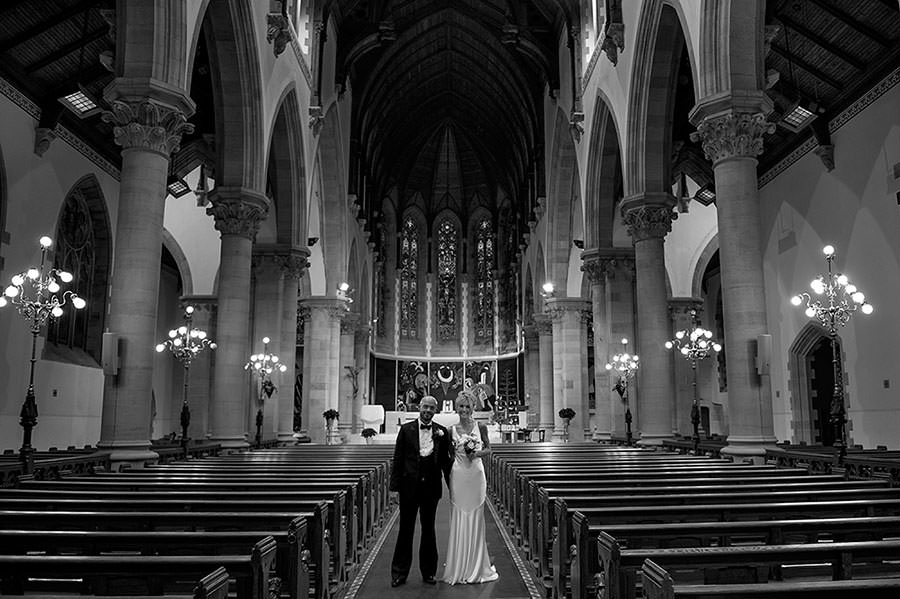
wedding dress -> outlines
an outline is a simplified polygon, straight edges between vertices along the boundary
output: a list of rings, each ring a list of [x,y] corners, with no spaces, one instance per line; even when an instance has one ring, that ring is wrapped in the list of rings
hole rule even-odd
[[[450,478],[451,502],[451,517],[445,567],[441,580],[447,584],[491,582],[498,579],[498,575],[490,560],[485,535],[484,505],[486,498],[486,480],[484,466],[480,457],[470,460],[463,444],[468,438],[475,442],[478,450],[482,449],[482,443],[477,423],[471,434],[460,432],[456,426],[452,427],[452,438],[455,449],[455,455]]]

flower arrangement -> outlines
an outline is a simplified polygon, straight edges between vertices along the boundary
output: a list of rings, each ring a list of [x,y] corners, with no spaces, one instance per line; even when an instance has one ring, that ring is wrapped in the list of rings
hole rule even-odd
[[[479,441],[473,437],[471,435],[463,441],[463,445],[464,449],[467,454],[472,454],[478,451]]]
[[[366,438],[367,439],[371,438],[377,435],[377,431],[375,429],[371,428],[364,428],[361,433],[362,437]]]
[[[558,413],[559,417],[567,421],[571,420],[576,415],[575,411],[571,408],[564,408],[560,409]]]
[[[339,419],[339,412],[334,409],[328,409],[323,412],[323,416],[326,421]]]

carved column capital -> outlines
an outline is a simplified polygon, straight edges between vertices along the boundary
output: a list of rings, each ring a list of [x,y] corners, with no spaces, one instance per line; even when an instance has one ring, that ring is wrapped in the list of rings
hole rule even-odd
[[[533,314],[534,328],[538,336],[548,335],[552,335],[552,322],[549,316],[545,314]]]
[[[671,230],[671,222],[677,218],[677,213],[672,210],[671,206],[665,205],[642,205],[624,210],[623,221],[627,228],[629,234],[635,242],[656,238],[664,238]]]
[[[700,141],[706,156],[714,165],[719,161],[730,158],[755,158],[763,152],[763,136],[768,133],[773,133],[776,125],[766,120],[766,116],[761,113],[730,113],[725,115],[706,117],[699,123],[697,131],[690,134],[691,141]]]
[[[309,266],[308,257],[309,251],[304,248],[291,250],[289,253],[278,256],[278,262],[285,278],[292,278],[298,280],[302,278]]]
[[[703,302],[702,298],[686,297],[681,297],[677,298],[670,298],[668,306],[673,322],[677,323],[685,321],[685,319],[693,319],[694,316],[698,316],[702,312]]]
[[[546,301],[546,307],[544,313],[553,322],[560,322],[568,313],[578,313],[579,317],[584,319],[586,315],[592,319],[592,306],[589,301],[579,298],[567,298],[551,298]]]
[[[118,99],[110,101],[111,111],[104,111],[101,116],[102,121],[113,124],[114,142],[124,149],[138,148],[156,152],[168,157],[179,149],[182,135],[193,132],[194,126],[186,121],[186,115],[179,110],[159,104],[149,99],[135,101]]]
[[[223,235],[233,235],[242,236],[254,241],[259,229],[260,223],[267,217],[269,206],[269,200],[264,194],[241,188],[232,188],[216,187],[209,195],[210,205],[206,210],[207,214],[213,216],[215,220],[215,228]]]
[[[608,264],[604,263],[605,261],[595,255],[591,257],[583,257],[583,263],[580,268],[585,274],[592,285],[601,284],[605,282],[607,274],[607,268]]]
[[[345,311],[341,317],[340,324],[341,334],[355,334],[359,328],[360,316],[358,313],[350,312]]]
[[[322,311],[332,320],[342,321],[348,314],[349,310],[346,302],[337,298],[321,296],[317,296],[302,299],[298,302],[300,306],[299,311],[301,317],[308,321],[311,317],[314,311]]]
[[[291,40],[291,24],[289,18],[279,13],[269,13],[267,16],[267,30],[266,41],[273,44],[273,51],[276,58],[282,54],[288,44]]]

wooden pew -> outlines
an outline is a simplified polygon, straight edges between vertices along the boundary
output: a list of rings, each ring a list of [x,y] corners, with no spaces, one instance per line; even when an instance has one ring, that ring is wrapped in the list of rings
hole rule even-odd
[[[770,570],[780,579],[780,565],[817,564],[828,563],[836,578],[846,579],[852,578],[853,561],[895,559],[900,556],[900,539],[885,541],[859,541],[826,543],[741,545],[714,547],[689,546],[677,548],[660,548],[622,549],[617,539],[605,532],[601,532],[598,539],[599,571],[586,573],[593,582],[593,595],[603,591],[605,599],[633,599],[636,595],[636,585],[641,567],[646,559],[652,559],[659,565],[681,571],[689,569],[728,569],[739,576],[754,578],[762,576],[767,580]],[[587,595],[576,593],[575,588],[586,586],[575,560],[572,570],[573,597]],[[827,526],[821,520],[809,523],[826,530]],[[768,566],[762,573],[756,568]]]
[[[261,538],[272,537],[277,543],[276,570],[284,588],[292,599],[308,599],[311,590],[316,590],[315,597],[324,597],[328,582],[323,577],[328,563],[327,559],[319,559],[317,555],[327,555],[328,547],[322,540],[321,530],[307,526],[307,519],[299,517],[292,520],[287,530],[184,531],[146,531],[136,530],[122,531],[0,529],[0,553],[15,555],[30,553],[93,555],[114,552],[129,552],[141,555],[214,555],[241,554]]]
[[[237,599],[270,599],[270,582],[273,589],[278,589],[280,583],[274,573],[276,544],[273,538],[267,537],[254,544],[249,555],[183,555],[179,556],[89,555],[0,555],[0,576],[4,594],[21,594],[29,590],[31,578],[49,579],[82,578],[89,593],[99,595],[115,594],[116,580],[141,581],[147,590],[146,594],[161,595],[170,590],[178,591],[178,581],[186,579],[196,579],[220,567],[224,567],[236,582]]]
[[[204,535],[217,531],[256,530],[276,530],[288,535],[292,534],[290,526],[298,518],[306,522],[306,536],[308,542],[304,547],[301,533],[295,533],[296,539],[288,539],[288,545],[295,544],[297,561],[287,564],[291,571],[301,571],[305,566],[299,561],[305,559],[312,565],[311,582],[319,599],[329,598],[339,582],[329,580],[328,574],[331,561],[329,534],[324,524],[327,520],[327,506],[323,503],[315,513],[306,514],[267,512],[139,512],[117,511],[70,511],[0,510],[0,528],[30,531],[39,534],[44,531],[122,531],[127,533],[157,531],[203,531]]]
[[[819,599],[846,599],[860,597],[868,599],[893,599],[900,595],[900,578],[884,578],[818,581],[772,581],[760,584],[731,584],[687,585],[677,584],[666,570],[651,560],[647,560],[641,569],[644,599],[792,599],[804,597]]]

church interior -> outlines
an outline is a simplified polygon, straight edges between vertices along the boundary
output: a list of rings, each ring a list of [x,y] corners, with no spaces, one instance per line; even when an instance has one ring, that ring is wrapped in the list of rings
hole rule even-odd
[[[352,599],[383,592],[412,597],[431,589],[412,583],[390,590],[388,567],[399,516],[388,488],[399,427],[418,418],[424,397],[437,401],[436,424],[455,428],[459,393],[471,392],[475,421],[487,429],[485,534],[500,580],[464,588],[438,583],[440,596],[520,598],[893,597],[900,591],[900,410],[897,349],[900,324],[889,312],[900,291],[900,89],[900,4],[895,0],[94,0],[6,0],[0,11],[0,540],[0,594]],[[449,518],[441,507],[437,521],[439,543]]]

